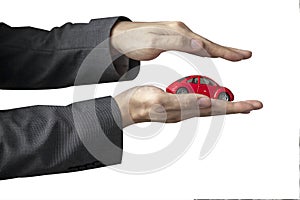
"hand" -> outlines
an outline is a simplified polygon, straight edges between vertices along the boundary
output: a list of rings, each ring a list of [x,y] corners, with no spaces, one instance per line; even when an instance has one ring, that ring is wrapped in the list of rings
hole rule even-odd
[[[111,34],[111,44],[114,49],[132,59],[145,61],[146,60],[151,60],[155,58],[165,51],[174,50],[185,52],[206,57],[220,57],[232,61],[239,61],[245,59],[250,58],[252,53],[249,51],[228,47],[222,46],[212,42],[205,38],[193,32],[182,22],[130,22],[124,21],[116,24],[113,28]]]
[[[217,115],[243,113],[249,113],[253,110],[259,109],[263,106],[261,102],[254,100],[235,102],[228,102],[220,100],[210,99],[204,95],[194,94],[169,94],[158,88],[153,86],[140,86],[128,90],[116,96],[115,99],[120,109],[123,123],[123,128],[134,123],[154,121],[157,122],[165,122],[169,123],[176,122],[195,117],[200,117]]]

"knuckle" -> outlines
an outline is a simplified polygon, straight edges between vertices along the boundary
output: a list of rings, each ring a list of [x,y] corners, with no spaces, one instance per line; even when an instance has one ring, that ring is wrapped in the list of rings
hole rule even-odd
[[[174,21],[169,24],[174,27],[178,27],[181,28],[187,26],[181,21]]]
[[[152,97],[150,101],[151,106],[152,105],[157,104],[162,105],[162,101],[163,99],[160,95],[156,95]]]

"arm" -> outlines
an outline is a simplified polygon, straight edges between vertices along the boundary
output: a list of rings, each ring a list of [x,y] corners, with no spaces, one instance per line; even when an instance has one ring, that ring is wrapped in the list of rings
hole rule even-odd
[[[0,22],[0,88],[5,89],[42,89],[66,87],[76,85],[101,83],[105,82],[118,81],[123,73],[139,65],[138,61],[125,57],[120,54],[114,55],[111,54],[112,50],[110,47],[110,36],[112,27],[119,21],[129,21],[124,17],[114,17],[110,18],[95,19],[86,24],[74,24],[68,23],[60,27],[54,28],[50,31],[41,30],[29,27],[20,27],[14,28]],[[85,59],[95,47],[98,53],[97,58],[84,69],[84,75],[75,80],[81,65]],[[97,70],[103,71],[102,77],[94,77]],[[127,79],[133,79],[137,74],[139,70],[134,70],[137,72]],[[115,60],[113,64],[111,60]],[[114,59],[119,56],[119,59]]]
[[[0,111],[0,179],[66,172],[105,166],[120,163],[122,155],[122,123],[119,108],[111,96],[94,100],[81,102],[66,106],[37,106],[4,111]],[[66,24],[61,27],[46,31],[29,27],[13,28],[0,23],[0,89],[42,89],[64,87],[75,85],[90,84],[101,82],[117,81],[125,72],[139,65],[139,62],[128,58],[115,51],[110,45],[111,28],[119,21],[129,20],[123,17],[92,20],[89,24]],[[95,49],[101,51],[94,63],[92,68],[84,72],[84,79],[75,80],[83,60]],[[94,76],[96,68],[104,70],[102,78]],[[138,73],[132,74],[126,78],[133,79]],[[117,60],[113,58],[121,56]]]
[[[0,179],[66,172],[95,168],[120,163],[122,158],[122,138],[121,117],[118,106],[111,97],[106,97],[99,99],[75,103],[68,106],[37,106],[4,111],[0,111]]]
[[[200,117],[224,114],[249,113],[253,110],[259,109],[263,106],[260,101],[227,102],[219,100],[211,100],[204,96],[192,94],[180,95],[168,94],[155,87],[145,86],[141,86],[126,91],[113,98],[107,97],[75,103],[68,106],[37,106],[4,111],[0,111],[0,179],[4,179],[75,171],[96,168],[121,163],[122,158],[123,138],[122,128],[135,123],[154,121],[168,123],[172,123],[194,117]]]

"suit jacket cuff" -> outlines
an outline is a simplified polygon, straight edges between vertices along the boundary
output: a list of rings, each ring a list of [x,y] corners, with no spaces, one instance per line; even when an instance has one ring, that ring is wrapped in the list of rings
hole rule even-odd
[[[116,55],[112,55],[111,52],[110,38],[112,29],[115,24],[120,21],[131,21],[125,17],[109,17],[111,18],[98,19],[94,19],[90,21],[89,26],[93,27],[93,31],[88,33],[95,34],[89,36],[95,40],[95,41],[91,43],[93,47],[93,49],[90,53],[85,59],[87,62],[82,64],[84,69],[79,70],[79,74],[75,85],[89,84],[90,80],[94,84],[94,79],[98,79],[98,83],[102,83],[116,81],[121,81],[132,80],[138,75],[139,71],[140,62],[136,60],[131,59],[120,53]],[[102,65],[100,69],[98,65]],[[91,79],[87,80],[88,76]],[[106,26],[105,30],[102,29]],[[122,71],[122,73],[119,72]]]
[[[104,166],[107,166],[121,163],[122,158],[123,146],[123,140],[122,121],[120,112],[119,108],[117,104],[111,96],[107,97],[75,103],[72,105],[72,109],[75,127],[78,135],[82,144],[92,156]],[[77,171],[75,169],[70,171]]]

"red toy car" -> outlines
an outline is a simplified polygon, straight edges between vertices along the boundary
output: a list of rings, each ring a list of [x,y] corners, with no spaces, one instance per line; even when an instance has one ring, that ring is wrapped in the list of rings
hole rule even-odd
[[[175,94],[196,93],[200,94],[205,95],[211,98],[224,100],[227,101],[232,101],[234,100],[234,96],[232,92],[227,88],[221,86],[214,81],[208,77],[199,75],[194,75],[186,77],[185,77],[178,80],[170,85],[166,88],[166,92]]]

